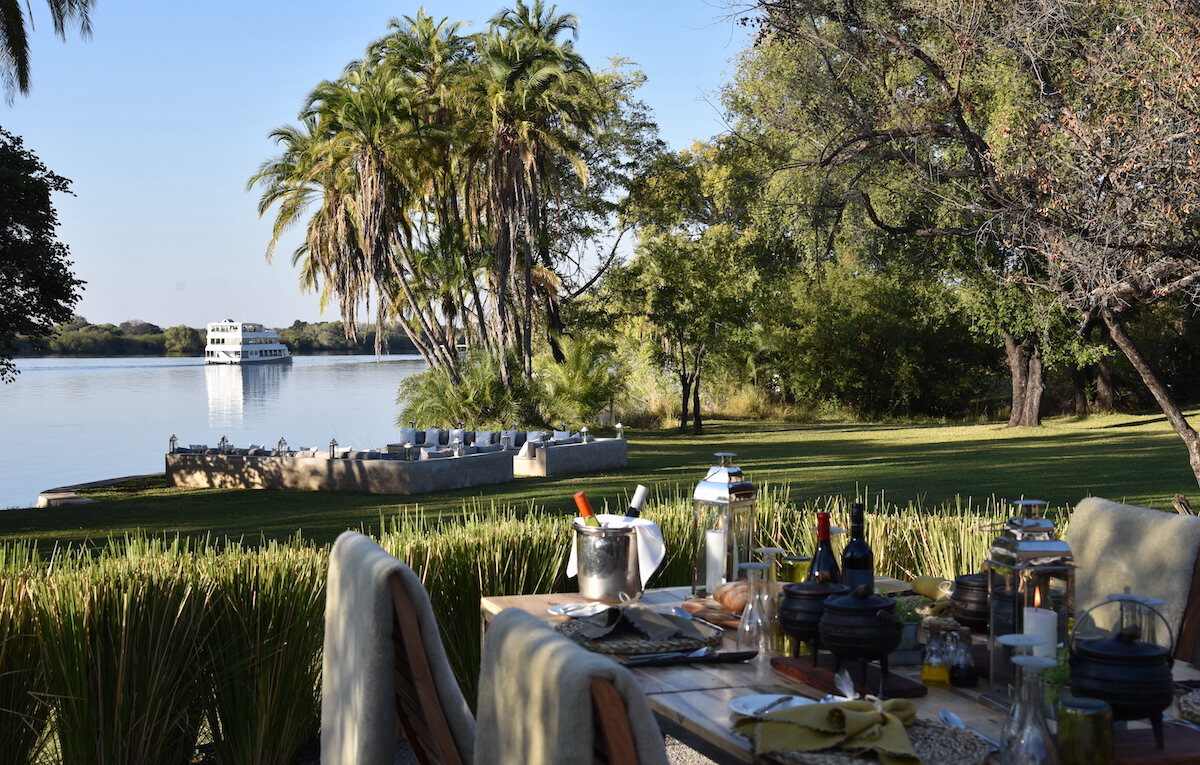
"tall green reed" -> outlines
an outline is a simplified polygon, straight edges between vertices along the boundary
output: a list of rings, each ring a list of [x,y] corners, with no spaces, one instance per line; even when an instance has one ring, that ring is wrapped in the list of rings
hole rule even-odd
[[[45,690],[45,680],[41,658],[40,638],[36,625],[32,593],[38,582],[27,572],[5,574],[0,579],[0,752],[12,765],[30,765],[36,761],[45,739],[47,708],[40,702]]]
[[[207,666],[201,648],[210,631],[208,610],[210,591],[182,557],[161,549],[157,557],[101,558],[47,578],[36,594],[37,618],[54,739],[63,762],[75,765],[180,765],[193,753],[206,695]]]
[[[212,581],[213,590],[205,652],[211,671],[211,693],[207,706],[207,719],[213,742],[206,747],[215,765],[286,765],[306,742],[316,735],[319,725],[320,692],[319,687],[327,557],[295,540],[285,544],[271,542],[254,552],[216,552],[207,549],[197,562],[203,578]]]

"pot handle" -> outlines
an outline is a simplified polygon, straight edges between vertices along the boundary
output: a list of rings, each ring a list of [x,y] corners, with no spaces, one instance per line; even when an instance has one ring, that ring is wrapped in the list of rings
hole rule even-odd
[[[899,621],[898,617],[893,612],[882,609],[879,609],[876,613],[876,618],[878,622],[891,622],[895,623]]]
[[[1173,663],[1176,646],[1174,633],[1170,624],[1157,608],[1144,603],[1140,606],[1153,612],[1166,629],[1169,644],[1168,649],[1168,661]],[[1077,617],[1073,621],[1069,636],[1068,646],[1071,653],[1075,653],[1076,634],[1078,626],[1085,616],[1092,611],[1102,606],[1121,602],[1114,600],[1104,600],[1087,609]]]

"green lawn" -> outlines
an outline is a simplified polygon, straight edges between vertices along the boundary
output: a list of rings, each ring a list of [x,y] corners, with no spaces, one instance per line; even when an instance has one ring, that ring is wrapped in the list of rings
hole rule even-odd
[[[701,437],[670,432],[633,432],[630,436],[630,468],[617,473],[517,480],[505,485],[411,497],[359,494],[169,488],[160,480],[93,492],[103,503],[81,507],[0,512],[0,541],[32,537],[44,542],[98,540],[136,530],[246,538],[287,537],[299,530],[310,539],[325,543],[349,527],[378,528],[380,515],[392,515],[402,507],[419,506],[425,513],[453,513],[472,500],[522,507],[539,506],[572,513],[571,495],[582,488],[597,502],[621,502],[639,481],[663,492],[690,491],[718,451],[734,451],[749,478],[760,486],[787,484],[794,500],[804,501],[831,494],[852,494],[864,489],[898,504],[919,500],[927,505],[967,498],[1034,496],[1064,506],[1091,494],[1168,510],[1173,493],[1198,495],[1183,446],[1160,415],[1107,415],[1079,421],[1069,418],[1051,420],[1041,429],[1004,429],[997,423],[963,425],[797,424],[713,421]]]

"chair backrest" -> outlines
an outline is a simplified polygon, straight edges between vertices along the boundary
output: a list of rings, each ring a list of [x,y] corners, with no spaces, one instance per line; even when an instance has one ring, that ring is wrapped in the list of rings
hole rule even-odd
[[[395,657],[395,694],[397,719],[420,765],[464,765],[464,759],[457,747],[443,708],[410,597],[402,585],[398,575],[393,573],[388,580],[393,602],[393,618]]]
[[[595,761],[603,765],[635,765],[639,762],[626,708],[619,692],[611,682],[602,678],[595,678],[591,684],[591,692],[595,733]]]
[[[1194,659],[1200,620],[1200,518],[1115,503],[1094,496],[1080,501],[1073,511],[1066,536],[1078,567],[1076,575],[1076,615],[1103,601],[1111,593],[1120,593],[1127,585],[1135,593],[1163,599],[1165,603],[1160,611],[1169,624],[1175,643],[1175,657],[1184,660]],[[1089,615],[1103,628],[1110,627],[1116,612],[1112,608]],[[1165,645],[1165,636],[1158,635],[1159,642]]]

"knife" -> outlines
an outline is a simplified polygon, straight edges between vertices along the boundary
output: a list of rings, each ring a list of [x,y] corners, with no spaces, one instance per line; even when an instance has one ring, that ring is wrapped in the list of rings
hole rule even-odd
[[[680,656],[651,659],[641,659],[622,662],[622,666],[631,667],[669,666],[680,664],[727,663],[745,662],[757,656],[757,651],[743,651],[737,652],[713,653],[698,657]]]

